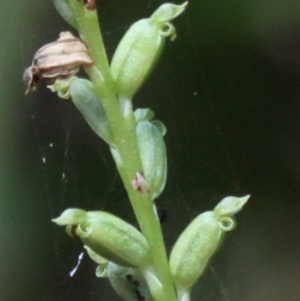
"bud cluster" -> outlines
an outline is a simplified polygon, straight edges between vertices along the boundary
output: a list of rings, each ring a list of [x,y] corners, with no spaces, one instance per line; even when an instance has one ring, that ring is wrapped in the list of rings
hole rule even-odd
[[[131,100],[147,79],[161,54],[167,36],[173,41],[176,37],[176,30],[171,21],[182,13],[187,6],[186,2],[181,5],[176,5],[169,3],[161,5],[150,17],[138,21],[131,26],[120,42],[113,56],[110,66],[106,63],[106,70],[101,70],[100,59],[93,61],[85,42],[68,32],[62,32],[57,40],[40,48],[35,54],[31,66],[24,71],[23,79],[27,86],[26,93],[35,90],[37,84],[42,81],[51,82],[50,89],[64,99],[72,98],[74,104],[97,135],[108,144],[119,169],[123,163],[118,147],[130,140],[114,141],[120,136],[113,126],[116,118],[119,125],[126,126],[131,122],[129,129],[134,129],[130,135],[137,139],[130,146],[137,147],[142,165],[142,170],[136,170],[136,176],[131,180],[132,188],[140,193],[148,194],[153,202],[161,193],[165,186],[167,174],[167,160],[165,143],[163,138],[166,133],[166,128],[162,122],[153,119],[155,114],[149,109],[138,109],[134,111],[134,118],[126,118],[133,116]],[[91,259],[97,263],[96,276],[107,277],[115,291],[126,301],[142,300],[153,301],[167,301],[164,284],[170,281],[169,286],[173,289],[170,276],[167,282],[161,275],[158,266],[154,246],[150,246],[142,233],[128,223],[112,214],[102,211],[87,211],[72,208],[66,210],[57,218],[52,221],[60,226],[65,226],[68,234],[81,240]],[[170,273],[177,292],[178,301],[188,301],[191,289],[205,270],[220,245],[225,232],[235,229],[234,215],[242,209],[250,196],[225,198],[211,211],[204,212],[195,218],[180,235],[171,252],[169,262]],[[80,11],[91,15],[96,8],[96,0],[53,0],[57,9],[66,21],[80,31],[79,25],[83,19],[74,6],[80,6]],[[131,114],[125,114],[119,119],[119,113],[112,119],[109,111],[110,99],[106,94],[113,94],[114,99],[119,98],[114,109],[121,112],[122,104],[127,104]],[[86,71],[94,70],[93,82],[74,76],[82,66],[87,67]],[[102,93],[100,82],[111,86]],[[153,233],[148,242],[155,242],[156,237]],[[90,52],[94,54],[93,43],[89,43]],[[168,263],[165,258],[164,263],[167,267],[168,274]],[[71,1],[82,2],[74,5]],[[82,34],[88,43],[86,35]],[[98,98],[99,93],[103,99]]]

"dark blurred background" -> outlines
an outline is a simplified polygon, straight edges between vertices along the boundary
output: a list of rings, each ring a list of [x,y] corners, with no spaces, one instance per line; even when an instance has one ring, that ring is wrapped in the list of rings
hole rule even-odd
[[[167,212],[167,220],[162,224],[169,249],[189,221],[201,212],[212,209],[224,196],[251,194],[251,198],[242,212],[237,215],[238,228],[228,235],[211,265],[193,292],[191,300],[212,301],[300,301],[300,204],[300,2],[296,0],[191,0],[185,14],[175,21],[178,37],[174,42],[167,42],[162,58],[149,80],[135,98],[135,107],[151,107],[168,128],[166,139],[169,163],[168,184],[156,204]],[[105,280],[94,277],[95,266],[85,255],[74,277],[70,277],[69,272],[76,266],[78,256],[82,251],[81,244],[68,238],[62,229],[53,225],[50,220],[69,207],[107,210],[135,224],[125,193],[106,145],[90,130],[71,102],[63,102],[42,85],[31,95],[24,97],[25,87],[21,80],[24,69],[30,65],[35,51],[43,45],[56,39],[60,31],[73,30],[60,18],[50,1],[25,0],[21,1],[2,1],[0,13],[1,36],[0,51],[0,250],[0,300],[5,301],[82,301],[119,300]],[[97,2],[104,39],[110,57],[126,29],[136,20],[149,16],[164,1],[138,0],[109,0]]]

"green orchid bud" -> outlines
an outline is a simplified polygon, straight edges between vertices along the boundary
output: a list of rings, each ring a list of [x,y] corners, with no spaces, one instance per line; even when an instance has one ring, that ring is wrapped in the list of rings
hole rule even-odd
[[[107,268],[107,276],[111,285],[115,291],[123,300],[128,301],[134,301],[138,300],[151,301],[153,300],[150,293],[147,285],[141,273],[136,270],[136,269],[124,267],[111,262],[109,262]]]
[[[116,50],[111,63],[111,73],[116,85],[116,89],[118,94],[121,99],[131,99],[145,81],[151,72],[162,51],[166,37],[170,36],[172,41],[175,39],[176,35],[174,26],[169,22],[182,13],[187,5],[186,1],[183,5],[165,4],[158,8],[150,18],[140,20],[133,24],[126,33],[120,42]]]
[[[72,82],[69,88],[69,91],[74,104],[81,113],[87,122],[94,131],[99,136],[106,142],[109,144],[113,144],[113,140],[108,120],[104,109],[101,102],[96,95],[93,84],[90,81],[83,79],[78,78]]]
[[[59,13],[63,18],[68,23],[72,26],[76,28],[77,28],[77,22],[72,10],[69,5],[68,0],[53,0],[55,8],[56,8]]]
[[[82,240],[83,244],[92,250],[92,251],[108,260],[121,265],[138,268],[144,268],[150,265],[151,259],[148,243],[142,234],[135,228],[121,219],[109,213],[101,211],[97,211],[85,212],[86,216],[82,213],[85,211],[78,209],[68,209],[59,217],[53,220],[56,224],[69,226],[69,233],[73,233],[73,236],[78,237]],[[78,220],[76,218],[80,212]]]
[[[192,221],[180,236],[173,248],[170,257],[170,270],[176,287],[181,290],[189,290],[204,271],[212,255],[213,255],[220,244],[223,232],[220,228],[218,220],[213,212],[205,212]]]
[[[146,181],[149,185],[152,200],[156,199],[160,195],[163,190],[165,186],[167,173],[167,168],[166,149],[164,141],[162,135],[160,131],[152,122],[146,121],[141,121],[137,123],[136,130],[137,139],[139,151],[143,167],[143,174]]]
[[[227,231],[233,230],[235,226],[235,222],[231,215],[235,212],[239,211],[246,202],[249,196],[238,198],[233,197],[227,198],[227,201],[221,201],[216,207],[218,211],[226,203],[227,208],[231,208],[228,215],[218,215],[213,211],[203,213],[194,219],[182,233],[175,244],[171,252],[170,259],[170,270],[178,292],[179,300],[187,300],[192,287],[205,270],[211,258],[215,253],[221,243],[223,235]],[[225,210],[221,212],[225,213]]]

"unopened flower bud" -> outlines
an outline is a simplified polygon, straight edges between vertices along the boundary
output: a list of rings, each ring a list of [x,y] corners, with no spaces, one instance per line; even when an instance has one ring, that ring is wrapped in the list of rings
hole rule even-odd
[[[87,122],[94,131],[99,136],[106,142],[109,144],[113,143],[113,140],[111,132],[109,123],[104,109],[101,102],[97,96],[93,84],[89,80],[77,78],[76,80],[72,81],[69,90],[73,102],[77,108],[81,113]]]
[[[149,184],[149,189],[151,196],[152,200],[156,199],[160,195],[163,190],[165,186],[167,174],[167,168],[166,149],[162,134],[158,127],[150,121],[139,121],[136,127],[136,131],[138,146],[143,168],[143,174],[147,183]]]
[[[113,144],[113,140],[108,120],[104,109],[101,102],[97,96],[93,84],[88,80],[79,78],[75,76],[64,78],[59,78],[51,85],[46,86],[53,92],[57,92],[59,97],[63,99],[67,99],[72,98],[74,104],[81,113],[89,125],[95,132],[98,136],[102,138],[105,142],[109,144]]]
[[[92,251],[108,260],[121,265],[138,268],[144,268],[150,265],[151,259],[148,243],[142,234],[136,229],[128,223],[113,215],[102,211],[94,211],[88,212],[78,209],[68,209],[59,217],[53,220],[56,224],[68,226],[69,232],[82,240],[83,244],[90,248]]]
[[[220,229],[218,220],[213,212],[205,212],[200,215],[191,222],[178,239],[172,250],[170,257],[170,269],[175,284],[178,289],[182,289],[189,290],[204,271],[208,262],[218,247],[222,237],[222,230]]]
[[[227,198],[228,202],[226,202],[228,207],[231,207],[230,214],[219,216],[213,211],[203,213],[194,219],[182,233],[176,242],[171,252],[170,259],[170,270],[178,292],[179,300],[183,300],[189,293],[192,287],[205,270],[211,258],[215,253],[220,244],[225,231],[229,231],[234,229],[235,223],[231,215],[232,212],[237,212],[242,208],[241,204],[245,204],[249,196],[242,198],[237,198],[233,197]],[[224,203],[222,200],[215,208],[220,208]],[[235,204],[240,208],[236,211]],[[236,200],[242,200],[240,202]]]
[[[161,53],[166,37],[171,36],[172,41],[176,36],[175,27],[169,22],[183,12],[187,4],[186,1],[183,5],[165,4],[158,8],[150,18],[140,20],[133,24],[125,34],[118,46],[112,60],[111,67],[112,76],[115,82],[117,92],[120,98],[125,99],[131,99],[148,77]]]

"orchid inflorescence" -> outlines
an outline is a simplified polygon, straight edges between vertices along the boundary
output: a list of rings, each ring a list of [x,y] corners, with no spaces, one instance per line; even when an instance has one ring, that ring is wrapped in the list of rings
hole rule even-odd
[[[176,37],[176,30],[171,21],[185,11],[188,2],[178,5],[168,3],[161,5],[150,17],[135,22],[127,31],[117,47],[110,64],[108,63],[99,25],[95,0],[53,0],[58,11],[65,20],[79,32],[80,38],[69,32],[61,32],[57,40],[40,48],[35,54],[31,66],[24,71],[23,79],[27,86],[26,94],[35,90],[39,82],[47,82],[51,91],[56,92],[61,99],[71,99],[91,128],[109,147],[125,187],[139,224],[140,230],[114,215],[103,211],[87,211],[75,208],[67,209],[57,218],[52,221],[60,226],[66,226],[66,231],[71,237],[80,238],[90,258],[97,263],[96,276],[108,278],[111,285],[120,297],[127,301],[189,301],[192,287],[203,273],[217,250],[225,233],[235,228],[234,215],[242,209],[250,196],[224,198],[213,210],[198,215],[181,234],[172,248],[168,261],[156,209],[155,202],[164,189],[167,176],[167,158],[164,137],[167,129],[162,122],[154,119],[154,112],[148,108],[138,108],[133,111],[133,98],[146,81],[162,52],[167,36],[173,41]],[[80,78],[76,76],[82,66],[90,79]]]

